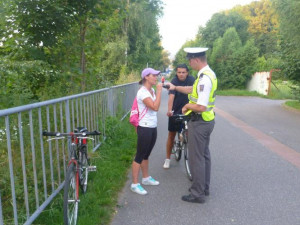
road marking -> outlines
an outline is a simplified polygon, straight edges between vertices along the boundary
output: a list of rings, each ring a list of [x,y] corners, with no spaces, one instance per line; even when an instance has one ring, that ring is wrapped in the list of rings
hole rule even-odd
[[[293,149],[281,143],[272,137],[264,133],[253,127],[224,111],[216,107],[214,109],[216,113],[224,118],[233,124],[234,126],[239,128],[254,138],[260,143],[267,148],[295,166],[300,169],[300,153],[299,153]]]

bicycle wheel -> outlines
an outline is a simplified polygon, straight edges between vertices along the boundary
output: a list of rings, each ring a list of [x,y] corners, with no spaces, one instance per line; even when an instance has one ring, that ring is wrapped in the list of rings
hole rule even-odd
[[[78,208],[79,198],[78,200],[79,188],[78,173],[76,172],[76,168],[75,164],[71,163],[67,170],[67,174],[65,179],[64,192],[64,200],[63,204],[64,218],[64,224],[67,225],[76,225],[77,221]]]
[[[186,141],[183,145],[184,153],[184,162],[186,170],[187,176],[190,181],[192,181],[192,175],[190,170],[189,161],[188,147]]]
[[[176,135],[173,146],[172,151],[174,154],[176,161],[179,161],[181,158],[182,153],[181,148],[181,147],[178,135],[180,134]]]
[[[79,152],[79,172],[80,182],[80,186],[84,194],[86,192],[87,188],[88,174],[89,160],[87,156],[87,150],[86,146],[82,146],[81,150]]]

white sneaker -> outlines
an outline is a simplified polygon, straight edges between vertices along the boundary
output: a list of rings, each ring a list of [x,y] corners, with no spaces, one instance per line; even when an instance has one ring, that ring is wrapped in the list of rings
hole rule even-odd
[[[130,189],[132,189],[130,190],[138,194],[142,195],[146,195],[147,193],[147,192],[140,184],[139,182],[136,186],[131,185]]]
[[[159,185],[159,181],[157,181],[153,178],[150,176],[149,177],[145,179],[144,177],[142,180],[142,184],[147,185]]]
[[[164,163],[163,168],[167,169],[170,168],[170,159],[166,159]]]

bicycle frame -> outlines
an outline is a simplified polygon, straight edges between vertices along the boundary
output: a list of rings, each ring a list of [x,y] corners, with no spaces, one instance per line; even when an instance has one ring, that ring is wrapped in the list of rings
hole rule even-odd
[[[188,127],[187,122],[188,121],[187,116],[180,114],[179,115],[175,115],[175,117],[178,117],[174,120],[183,124],[182,128],[180,132],[177,132],[177,135],[179,140],[182,144],[186,144],[187,142]]]

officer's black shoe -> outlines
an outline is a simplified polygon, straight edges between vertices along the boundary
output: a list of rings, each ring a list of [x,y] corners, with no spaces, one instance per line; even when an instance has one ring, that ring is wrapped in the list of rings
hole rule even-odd
[[[204,190],[204,192],[205,196],[209,196],[210,192],[209,194],[209,190]]]
[[[204,203],[205,201],[205,200],[201,198],[197,198],[193,197],[190,193],[189,195],[186,195],[182,196],[182,200],[187,202],[196,203]]]

